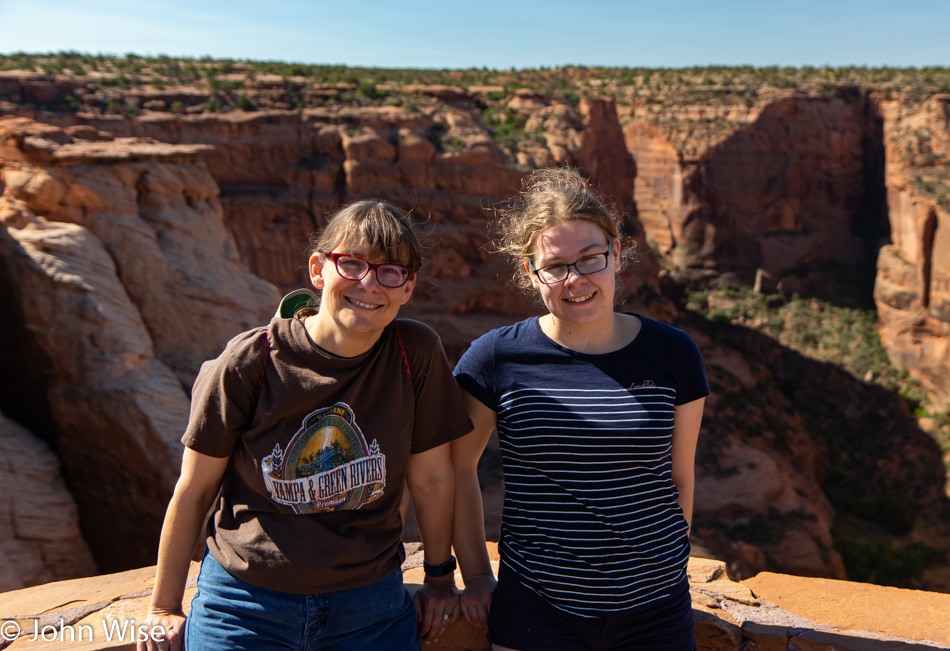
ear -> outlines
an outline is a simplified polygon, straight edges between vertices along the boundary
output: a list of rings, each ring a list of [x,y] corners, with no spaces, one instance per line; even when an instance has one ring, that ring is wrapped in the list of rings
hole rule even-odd
[[[312,285],[318,290],[322,290],[324,287],[324,279],[322,274],[324,265],[324,262],[319,253],[315,253],[310,256],[308,266],[309,274]]]
[[[400,306],[405,305],[410,299],[412,295],[416,282],[418,276],[416,274],[412,279],[406,282],[400,289],[404,290],[400,297]]]
[[[524,260],[524,267],[529,279],[532,286],[536,291],[540,291],[541,287],[541,284],[536,274],[532,270],[530,264],[530,260]]]
[[[612,240],[611,249],[611,259],[613,263],[613,268],[615,273],[619,273],[623,268],[623,264],[621,254],[621,242],[619,238]]]

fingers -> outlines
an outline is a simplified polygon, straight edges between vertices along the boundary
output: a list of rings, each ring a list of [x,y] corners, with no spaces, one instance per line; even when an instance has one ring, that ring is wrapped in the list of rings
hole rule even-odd
[[[416,592],[414,600],[419,626],[420,635],[426,640],[430,635],[434,624],[437,623],[435,612],[437,605],[434,600],[429,596],[427,591],[423,588]]]
[[[442,613],[440,617],[438,629],[430,632],[429,639],[425,640],[428,642],[437,642],[442,635],[449,627],[458,615],[457,612],[453,612],[448,606]]]
[[[432,625],[428,631],[422,633],[423,642],[427,644],[437,643],[454,619],[451,613],[445,612],[441,615],[434,618]]]
[[[480,594],[468,595],[464,594],[460,599],[460,608],[463,615],[469,623],[483,630],[487,630],[488,613],[490,608],[491,594]]]
[[[435,595],[427,593],[421,597],[422,607],[422,617],[420,623],[420,634],[424,642],[429,643],[437,642],[443,633],[459,615],[460,610],[457,593],[441,591],[435,591]]]
[[[183,651],[184,630],[186,618],[182,615],[175,613],[170,614],[148,614],[145,625],[149,633],[144,640],[138,640],[136,644],[136,651]]]
[[[460,607],[459,600],[456,598],[448,601],[444,606],[440,617],[443,630],[449,627],[460,615],[461,610]]]
[[[460,598],[460,611],[467,621],[474,624],[476,619],[477,619],[476,610],[470,599],[464,596]]]
[[[418,592],[413,595],[413,603],[416,614],[417,622],[421,622],[423,615],[423,609]]]
[[[424,641],[431,643],[437,642],[440,637],[456,617],[457,603],[455,609],[446,599],[434,599],[430,613],[431,617],[430,626],[423,636]]]
[[[474,625],[483,630],[487,630],[489,606],[487,601],[480,600],[475,602],[473,611],[470,622]]]
[[[480,629],[487,630],[488,614],[490,609],[493,592],[497,583],[492,575],[473,577],[467,584],[460,597],[460,604],[463,614],[469,622]]]
[[[434,626],[438,626],[438,621],[434,612],[434,605],[431,600],[426,602],[420,622],[420,634],[424,640],[428,640],[432,633]]]

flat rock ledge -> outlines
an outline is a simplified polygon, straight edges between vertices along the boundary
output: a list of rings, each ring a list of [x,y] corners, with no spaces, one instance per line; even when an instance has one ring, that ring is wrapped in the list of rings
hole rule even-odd
[[[698,651],[881,651],[950,649],[950,595],[840,581],[764,573],[740,583],[728,579],[724,562],[692,557],[689,567]],[[134,650],[136,636],[149,634],[139,628],[147,609],[155,570],[154,566],[119,573],[58,582],[0,594],[0,650],[60,651]],[[453,623],[439,643],[424,647],[432,651],[487,651],[491,648],[484,633],[461,619]],[[423,581],[421,544],[407,542],[403,576],[410,591],[418,589]],[[194,593],[199,564],[192,563],[185,599],[186,607]],[[497,569],[497,549],[489,542],[494,565]]]

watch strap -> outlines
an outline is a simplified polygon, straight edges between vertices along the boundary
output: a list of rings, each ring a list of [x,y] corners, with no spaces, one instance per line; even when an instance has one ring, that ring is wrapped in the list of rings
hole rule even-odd
[[[435,565],[429,564],[424,562],[423,566],[425,575],[436,578],[445,576],[453,572],[457,566],[457,559],[453,554],[449,560],[442,564]]]

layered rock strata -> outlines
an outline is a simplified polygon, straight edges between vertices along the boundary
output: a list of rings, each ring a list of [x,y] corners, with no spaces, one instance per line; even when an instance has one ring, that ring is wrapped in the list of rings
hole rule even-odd
[[[358,198],[377,197],[414,211],[427,233],[431,259],[406,315],[424,318],[439,330],[451,358],[458,357],[472,339],[490,327],[538,311],[540,307],[509,287],[510,269],[489,244],[488,220],[493,209],[520,190],[523,177],[532,167],[513,165],[510,153],[501,149],[471,106],[424,102],[415,112],[397,106],[183,116],[150,112],[137,119],[83,115],[70,122],[122,137],[150,137],[167,142],[210,144],[215,149],[207,154],[208,170],[220,186],[225,220],[249,269],[286,290],[306,285],[306,239],[338,206]],[[635,297],[646,287],[657,293],[658,260],[648,252],[632,198],[635,168],[622,140],[615,105],[610,100],[583,100],[578,109],[550,102],[521,109],[529,127],[543,130],[546,140],[530,164],[577,165],[587,172],[595,186],[614,199],[626,216],[628,236],[645,255],[625,273],[625,297]]]
[[[0,592],[94,574],[95,568],[91,554],[80,532],[77,507],[63,480],[59,461],[48,445],[24,428],[9,420],[0,413],[0,529]]]
[[[61,458],[65,480],[77,501],[84,536],[93,550],[100,570],[129,567],[153,561],[164,507],[176,479],[181,449],[179,441],[188,416],[188,392],[201,362],[217,354],[232,334],[265,321],[279,298],[275,288],[246,272],[222,220],[217,187],[200,158],[209,148],[200,145],[176,146],[143,139],[83,141],[58,128],[14,117],[0,120],[3,195],[0,199],[0,302],[7,317],[18,324],[9,330],[16,345],[4,351],[3,410],[47,441]]]
[[[931,390],[936,411],[947,405],[946,334],[940,314],[942,230],[938,228],[947,212],[946,95],[900,89],[892,83],[857,85],[840,81],[843,72],[800,71],[798,81],[767,74],[760,77],[778,85],[734,83],[743,71],[718,71],[721,87],[688,75],[609,74],[595,83],[620,100],[619,118],[638,172],[632,191],[625,183],[605,182],[604,188],[625,206],[635,206],[652,244],[670,263],[677,278],[701,283],[754,284],[761,291],[790,293],[837,281],[870,285],[864,274],[886,236],[920,221],[881,256],[878,299],[885,339],[894,362],[905,366]],[[331,105],[342,92],[348,98],[357,87],[343,83],[313,86],[306,78],[231,74],[219,78],[270,110],[222,116],[207,112],[217,96],[210,78],[193,86],[102,87],[94,77],[9,73],[0,74],[0,112],[35,114],[36,106],[59,113],[57,121],[94,123],[117,135],[150,135],[169,142],[209,142],[218,145],[210,168],[223,189],[226,216],[250,268],[285,289],[302,282],[302,267],[285,245],[296,245],[334,204],[367,190],[447,215],[476,214],[478,200],[470,189],[490,187],[487,198],[505,197],[520,175],[498,169],[516,162],[529,167],[557,163],[582,164],[601,177],[625,176],[628,162],[611,154],[600,161],[584,160],[590,148],[584,142],[613,142],[613,101],[585,98],[573,107],[539,91],[515,87],[401,85],[395,82],[378,87],[392,105],[376,109],[289,109],[293,106]],[[487,108],[501,107],[525,125],[516,148],[500,147],[486,136]],[[599,73],[565,69],[566,78],[592,85]],[[924,320],[906,309],[915,300],[931,315]],[[115,107],[141,115],[135,119],[107,115]],[[493,162],[477,171],[461,169],[477,160]],[[917,249],[938,252],[919,262]],[[266,233],[255,243],[242,232]],[[162,114],[177,104],[188,109]],[[906,235],[914,233],[915,243],[906,246]],[[884,179],[885,140],[887,149],[887,179]],[[478,301],[479,293],[469,291],[468,300]],[[452,196],[431,196],[452,188]]]
[[[661,251],[670,252],[678,276],[684,279],[720,279],[727,274],[750,287],[759,272],[778,280],[807,266],[832,262],[850,267],[864,259],[866,246],[859,232],[879,225],[881,214],[868,213],[864,195],[872,184],[874,150],[865,134],[872,106],[859,97],[829,102],[824,98],[799,94],[778,99],[756,111],[736,116],[714,113],[697,119],[683,106],[681,120],[665,125],[652,116],[628,116],[624,132],[638,168],[637,204],[650,216],[646,223],[651,239]],[[721,131],[678,143],[676,127],[705,120],[723,125]],[[697,152],[691,156],[686,153],[691,145]]]
[[[643,229],[679,279],[746,284],[757,279],[760,291],[803,289],[801,279],[828,280],[817,268],[826,263],[850,262],[849,274],[872,257],[869,234],[884,223],[878,207],[884,202],[883,131],[886,120],[877,112],[878,100],[844,87],[827,96],[788,91],[752,106],[621,107],[627,146],[623,148],[614,102],[587,99],[572,107],[535,92],[520,91],[505,104],[506,113],[523,121],[527,138],[516,151],[493,141],[473,94],[446,87],[436,96],[419,90],[419,107],[330,108],[243,113],[178,115],[145,111],[140,117],[73,115],[56,117],[74,140],[99,141],[134,137],[209,144],[207,170],[221,189],[222,213],[240,254],[257,273],[287,289],[305,284],[305,236],[343,202],[370,194],[394,201],[425,219],[432,244],[430,269],[404,314],[421,317],[439,330],[451,359],[457,358],[472,339],[488,329],[540,310],[507,286],[508,269],[488,244],[485,210],[516,191],[530,166],[555,164],[579,164],[628,212],[628,229],[643,244]],[[767,364],[743,362],[742,355],[694,332],[708,358],[712,379],[720,385],[740,387],[725,400],[710,399],[706,422],[743,418],[747,429],[761,429],[761,440],[722,429],[713,447],[723,453],[723,467],[699,474],[700,494],[697,515],[741,526],[776,511],[794,528],[774,542],[752,544],[734,540],[717,544],[743,577],[767,569],[843,577],[840,557],[833,551],[830,529],[834,514],[820,487],[825,471],[821,446],[805,429],[790,398],[775,389]],[[626,274],[627,294],[637,308],[670,321],[677,317],[669,302],[658,295],[657,258],[644,247],[640,263]],[[750,418],[729,401],[737,395],[745,399],[764,394],[772,403]],[[929,356],[939,340],[918,347],[919,329],[909,336],[910,361]],[[919,233],[940,234],[935,222],[925,217]],[[180,380],[187,382],[187,359],[172,366]],[[932,261],[900,277],[917,277],[933,267]]]
[[[933,395],[935,411],[950,403],[950,96],[937,96],[916,107],[909,107],[895,100],[883,101],[881,105],[887,146],[886,173],[888,214],[891,226],[891,242],[882,248],[878,257],[875,297],[881,321],[882,339],[893,362],[926,385]]]

